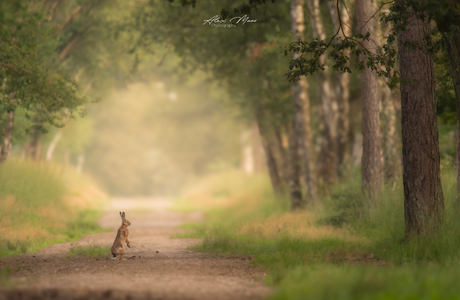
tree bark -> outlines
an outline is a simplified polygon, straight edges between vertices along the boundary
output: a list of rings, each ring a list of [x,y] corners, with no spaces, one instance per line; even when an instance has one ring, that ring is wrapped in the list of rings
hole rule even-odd
[[[397,177],[401,170],[401,159],[399,153],[400,146],[398,142],[398,136],[396,126],[396,114],[394,101],[392,92],[384,79],[380,79],[382,106],[383,139],[383,158],[384,177],[387,183],[391,186],[395,182]]]
[[[0,163],[5,161],[10,154],[11,152],[12,145],[11,141],[12,131],[14,123],[14,113],[15,112],[12,111],[8,112],[7,122],[5,130],[5,135],[0,154]]]
[[[436,232],[443,223],[444,205],[440,174],[440,163],[436,109],[434,73],[433,62],[429,54],[419,50],[409,50],[403,45],[409,41],[423,43],[425,36],[430,34],[430,27],[426,17],[423,21],[411,16],[407,29],[398,33],[399,68],[401,73],[402,82],[409,81],[406,85],[401,85],[401,116],[403,159],[403,174],[406,240],[413,235]]]
[[[338,177],[337,168],[337,109],[338,111],[337,104],[331,95],[331,90],[330,83],[326,77],[328,70],[327,66],[325,66],[325,70],[318,73],[319,98],[319,102],[321,106],[322,132],[322,138],[320,154],[318,161],[318,172],[319,176],[322,180],[324,187],[328,187],[336,182]],[[325,30],[322,22],[319,4],[319,0],[307,0],[307,4],[310,16],[310,22],[313,33],[313,37],[323,41],[326,37]],[[321,56],[320,60],[320,64],[325,64],[326,60],[326,56]]]
[[[301,161],[299,155],[299,148],[297,136],[294,129],[296,125],[294,120],[290,126],[288,134],[289,138],[289,160],[290,164],[289,183],[289,187],[291,206],[291,210],[303,208],[304,204],[302,199],[302,195],[300,183]]]
[[[362,188],[364,193],[371,198],[378,196],[381,192],[383,183],[382,176],[381,149],[380,126],[379,106],[378,85],[378,77],[377,73],[366,67],[361,75],[362,122],[363,151],[361,167],[362,169]],[[373,52],[377,50],[379,43],[377,24],[377,17],[371,18],[377,10],[376,0],[358,0],[356,9],[357,13],[358,27],[361,33],[364,34],[371,32],[371,38],[367,41],[361,42],[365,48]],[[360,61],[366,61],[367,58],[365,54],[360,54]]]
[[[278,172],[283,183],[283,184],[288,184],[289,180],[289,164],[288,159],[282,137],[281,128],[274,127],[274,136],[270,139],[272,147],[274,157],[277,166]]]
[[[395,95],[389,87],[385,78],[379,78],[381,97],[381,101],[382,113],[381,111],[382,122],[383,146],[382,144],[384,180],[389,186],[393,186],[402,169],[401,162],[400,139],[396,128],[397,124],[396,99]],[[387,43],[384,37],[389,34],[391,27],[389,23],[380,23],[380,30],[381,34],[380,39],[381,43]],[[384,6],[381,11],[384,13],[389,13],[389,8]]]
[[[313,174],[313,166],[311,162],[312,157],[312,153],[310,119],[308,91],[308,84],[305,77],[302,77],[298,82],[292,83],[291,87],[293,99],[294,113],[294,130],[298,140],[297,143],[301,151],[303,164],[304,178],[307,190],[308,198],[313,200],[317,198],[315,177]],[[291,0],[291,28],[294,39],[302,39],[304,36],[305,26],[305,22],[303,10],[303,0]],[[299,54],[295,53],[294,55],[294,59],[298,58]]]
[[[349,138],[350,122],[350,94],[349,90],[350,74],[335,71],[334,74],[336,79],[335,94],[338,106],[337,129],[337,157],[338,175],[343,176],[342,168],[340,167],[344,165],[347,156],[351,156],[351,142]],[[343,38],[344,34],[348,37],[352,35],[351,28],[353,23],[348,13],[353,0],[344,1],[339,5],[340,11],[337,13],[337,1],[328,1],[330,14],[333,22],[334,32],[338,30],[340,25],[338,13],[340,13],[340,20],[342,23],[342,29],[338,36]],[[343,53],[350,58],[350,49],[345,49]]]
[[[265,153],[265,157],[267,166],[273,190],[276,195],[282,194],[282,183],[278,167],[276,162],[272,145],[269,141],[268,134],[263,122],[260,110],[256,114],[257,124],[260,135]]]
[[[262,143],[260,132],[258,128],[258,126],[256,122],[254,122],[251,128],[251,140],[253,152],[254,162],[254,168],[255,172],[262,172],[266,171],[266,160],[264,156],[264,149]]]

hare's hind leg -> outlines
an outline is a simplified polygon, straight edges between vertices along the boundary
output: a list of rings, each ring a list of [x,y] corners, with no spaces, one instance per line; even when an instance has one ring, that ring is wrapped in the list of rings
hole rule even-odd
[[[120,262],[122,260],[126,260],[126,258],[123,258],[123,255],[125,254],[121,254],[120,257]]]

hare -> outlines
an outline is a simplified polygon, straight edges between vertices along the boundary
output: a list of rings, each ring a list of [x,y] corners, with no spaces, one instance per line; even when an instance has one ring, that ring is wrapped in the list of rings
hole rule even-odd
[[[112,246],[111,251],[112,255],[113,255],[112,259],[115,259],[118,255],[120,260],[127,260],[122,258],[125,252],[124,243],[126,242],[127,246],[130,247],[130,244],[128,238],[129,232],[127,228],[127,227],[131,225],[131,223],[126,219],[125,218],[125,212],[120,212],[120,215],[122,219],[122,223],[117,232],[117,235],[115,240]]]

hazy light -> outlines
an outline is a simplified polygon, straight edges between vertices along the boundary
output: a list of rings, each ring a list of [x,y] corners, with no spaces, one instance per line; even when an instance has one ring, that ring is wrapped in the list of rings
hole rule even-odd
[[[165,88],[164,87],[164,83],[160,81],[155,83],[156,88],[161,89]]]
[[[172,101],[174,102],[177,101],[178,97],[176,93],[175,92],[171,92],[169,93],[168,94],[168,98]]]

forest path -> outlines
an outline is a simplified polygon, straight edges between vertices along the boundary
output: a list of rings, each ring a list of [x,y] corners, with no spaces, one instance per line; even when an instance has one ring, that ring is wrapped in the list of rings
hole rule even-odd
[[[260,280],[264,273],[250,262],[248,257],[221,256],[194,252],[186,248],[200,242],[200,239],[170,239],[172,235],[183,232],[177,227],[185,222],[202,220],[202,215],[198,212],[190,214],[166,210],[172,203],[167,199],[153,198],[155,199],[116,199],[110,202],[110,206],[99,221],[102,226],[112,232],[85,236],[78,242],[52,245],[35,254],[28,254],[1,260],[2,264],[10,266],[13,270],[10,280],[11,284],[0,288],[0,299],[166,299],[260,299],[266,297],[270,291]],[[118,211],[126,211],[126,218],[133,224],[129,227],[131,248],[126,248],[125,261],[112,260],[109,253],[103,258],[64,257],[74,245],[89,245],[93,244],[111,246],[121,221]]]

